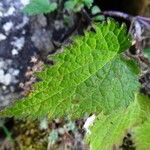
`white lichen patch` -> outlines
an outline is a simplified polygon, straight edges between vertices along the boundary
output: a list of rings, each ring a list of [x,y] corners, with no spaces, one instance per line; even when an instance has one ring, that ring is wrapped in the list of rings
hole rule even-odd
[[[5,31],[7,34],[11,29],[12,27],[13,29],[13,22],[11,21],[8,22],[3,25],[4,32]]]
[[[7,87],[8,86],[12,84],[12,83],[16,83],[18,82],[17,77],[18,76],[20,72],[19,69],[17,69],[10,67],[12,63],[12,61],[10,60],[6,60],[0,59],[0,83]]]
[[[10,6],[7,12],[5,12],[4,16],[6,17],[12,15],[13,15],[14,11],[15,13],[15,9],[12,5],[11,8]]]
[[[0,41],[6,40],[6,38],[7,38],[4,34],[0,33]]]
[[[11,76],[12,78],[11,74],[7,73],[8,74],[4,74],[4,70],[0,69],[0,83],[1,83],[7,86],[8,85],[11,83]]]
[[[4,70],[0,69],[0,76],[3,76],[4,74]]]
[[[21,50],[24,46],[25,42],[25,38],[24,37],[18,38],[16,37],[14,38],[15,40],[11,42],[11,45],[14,45],[12,46],[18,50]]]
[[[18,55],[19,54],[17,49],[14,48],[12,51],[12,55]]]
[[[39,128],[42,130],[44,130],[48,129],[48,122],[47,118],[42,118],[44,119],[40,120],[40,124]]]
[[[3,17],[3,14],[1,10],[0,11],[0,17]]]
[[[18,76],[20,72],[18,69],[14,69],[12,73],[13,76]]]
[[[1,83],[2,81],[4,85],[9,85],[11,83],[12,79],[12,78],[11,74],[8,73],[4,75],[2,80]]]

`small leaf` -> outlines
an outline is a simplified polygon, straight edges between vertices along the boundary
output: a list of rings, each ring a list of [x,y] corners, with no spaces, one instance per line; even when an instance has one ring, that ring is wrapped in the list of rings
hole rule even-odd
[[[89,9],[91,7],[94,1],[95,0],[83,0],[83,1],[86,7],[87,6]]]
[[[92,7],[91,12],[93,15],[100,13],[101,11],[99,7],[95,5],[95,6]],[[93,20],[98,21],[104,21],[105,19],[105,17],[104,16],[99,14],[100,15],[96,15],[93,19]]]
[[[93,0],[69,0],[67,1],[66,1],[64,5],[65,7],[65,9],[70,10],[74,12],[78,12],[82,10],[81,9],[85,6],[87,6],[89,8],[92,6]]]
[[[72,1],[68,0],[69,1],[66,1],[64,5],[65,7],[65,9],[69,10],[73,10],[77,4],[77,2],[76,1]]]
[[[100,8],[97,6],[93,6],[91,11],[93,15],[94,15],[101,12]]]
[[[28,13],[30,15],[34,15],[44,13],[49,13],[55,11],[57,8],[57,3],[54,2],[50,3],[49,0],[31,0],[31,2],[25,7],[23,11],[26,13]]]

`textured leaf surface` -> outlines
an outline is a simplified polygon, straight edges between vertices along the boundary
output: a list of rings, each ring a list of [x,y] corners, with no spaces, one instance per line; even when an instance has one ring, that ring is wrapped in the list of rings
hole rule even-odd
[[[134,141],[135,139],[134,143],[135,141],[136,150],[148,150],[150,147],[150,120],[146,122],[140,126],[134,129],[135,138]]]
[[[107,116],[100,114],[94,125],[92,126],[91,131],[92,134],[87,139],[91,146],[92,150],[101,150],[99,149],[106,150],[110,150],[114,148],[112,147],[119,147],[119,145],[121,145],[123,137],[127,134],[128,130],[135,134],[135,142],[136,140],[135,146],[140,150],[145,150],[150,147],[148,141],[150,141],[148,137],[149,136],[150,126],[148,128],[148,122],[145,124],[141,126],[142,123],[149,118],[150,114],[150,106],[149,99],[141,95],[136,95],[135,100],[126,110],[122,110],[115,112],[114,112]]]
[[[23,11],[29,14],[30,15],[34,15],[44,13],[49,13],[54,11],[57,7],[57,3],[53,2],[54,3],[50,3],[49,0],[31,0],[31,2],[25,7]]]
[[[48,114],[50,118],[61,117],[67,115],[78,117],[86,113],[101,112],[102,110],[105,112],[109,112],[119,107],[127,107],[131,100],[133,102],[133,92],[137,90],[138,86],[138,81],[137,77],[138,71],[136,66],[132,61],[128,62],[124,60],[120,57],[120,52],[128,48],[130,44],[128,35],[126,33],[124,26],[119,27],[114,21],[109,21],[106,23],[94,25],[95,32],[86,32],[84,37],[76,37],[73,44],[65,48],[63,53],[52,56],[52,59],[57,63],[51,67],[47,67],[38,75],[43,81],[35,84],[35,90],[28,97],[23,99],[22,101],[18,101],[14,106],[2,112],[2,114],[7,116],[26,117],[26,116],[33,117],[38,117]]]
[[[140,105],[141,105],[143,109],[142,114],[141,116],[143,121],[141,122],[143,123],[138,126],[132,129],[134,144],[136,148],[136,150],[148,150],[150,147],[150,99],[143,96],[140,96],[138,97],[140,102],[141,102]]]

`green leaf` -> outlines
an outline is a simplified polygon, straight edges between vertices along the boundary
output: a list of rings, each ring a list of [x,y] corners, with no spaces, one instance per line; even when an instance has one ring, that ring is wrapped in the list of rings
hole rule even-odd
[[[148,123],[145,124],[141,126],[142,123],[147,120],[150,116],[150,104],[149,99],[142,95],[138,94],[135,95],[135,100],[126,110],[124,109],[117,111],[114,112],[109,115],[106,115],[100,114],[97,119],[95,123],[91,128],[91,135],[88,135],[87,140],[90,144],[92,148],[92,150],[100,150],[98,149],[107,150],[115,148],[113,147],[118,147],[122,144],[122,140],[128,131],[131,131],[131,133],[135,134],[135,142],[136,140],[135,146],[140,147],[137,149],[141,150],[145,150],[150,147],[149,146],[148,139],[150,129],[150,125],[148,128]],[[148,143],[147,144],[147,145],[144,144]]]
[[[150,59],[150,48],[146,48],[148,49],[144,49],[144,53],[145,57],[148,57],[146,58]]]
[[[136,146],[136,150],[148,150],[150,147],[150,120],[149,120],[145,122],[140,126],[139,126],[133,130],[134,134],[134,140],[135,144],[134,145]]]
[[[94,15],[101,12],[100,8],[97,6],[93,6],[91,11],[93,15]]]
[[[92,7],[91,12],[93,15],[94,15],[101,12],[100,8],[99,7],[95,5],[95,6]],[[104,21],[105,19],[106,18],[102,15],[96,15],[93,19],[96,21],[100,20],[98,21]]]
[[[70,10],[76,12],[82,11],[80,10],[85,6],[87,6],[89,8],[92,6],[93,2],[93,0],[67,0],[64,5],[65,7],[65,9]]]
[[[136,150],[148,150],[150,146],[150,100],[147,96],[147,99],[145,96],[139,95],[138,97],[140,104],[140,105],[142,109],[141,108],[141,113],[142,123],[138,126],[136,126],[136,127],[132,129],[134,144],[136,148]]]
[[[25,7],[23,11],[26,13],[28,13],[30,15],[34,15],[44,13],[49,13],[55,11],[57,8],[57,3],[54,2],[50,3],[49,0],[31,0],[31,2]]]
[[[102,24],[92,25],[96,32],[86,32],[84,36],[79,36],[74,38],[73,44],[64,48],[64,52],[60,54],[56,54],[50,57],[57,63],[51,67],[46,67],[45,70],[37,75],[43,80],[35,84],[33,92],[27,97],[22,100],[17,102],[14,106],[3,111],[2,113],[4,116],[29,117],[39,117],[43,116],[47,114],[52,118],[61,117],[67,115],[79,117],[86,113],[101,112],[102,110],[107,113],[119,107],[127,107],[131,101],[133,101],[134,94],[133,93],[137,90],[139,85],[138,80],[138,70],[136,65],[132,62],[127,62],[120,56],[120,52],[124,50],[129,47],[130,43],[129,37],[127,34],[124,26],[119,27],[115,22],[110,20]]]
[[[89,8],[91,7],[94,1],[92,0],[83,0],[84,4]]]
[[[77,3],[76,1],[72,1],[68,0],[69,1],[66,1],[64,5],[67,10],[73,10],[75,7]]]

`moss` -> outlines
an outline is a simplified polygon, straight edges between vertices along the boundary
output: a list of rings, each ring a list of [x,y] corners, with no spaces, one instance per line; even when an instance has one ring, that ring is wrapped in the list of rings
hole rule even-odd
[[[45,130],[40,130],[39,127],[39,123],[36,119],[36,121],[24,120],[16,120],[15,123],[13,130],[13,134],[15,145],[16,150],[43,150],[47,149],[47,142],[48,132]]]

